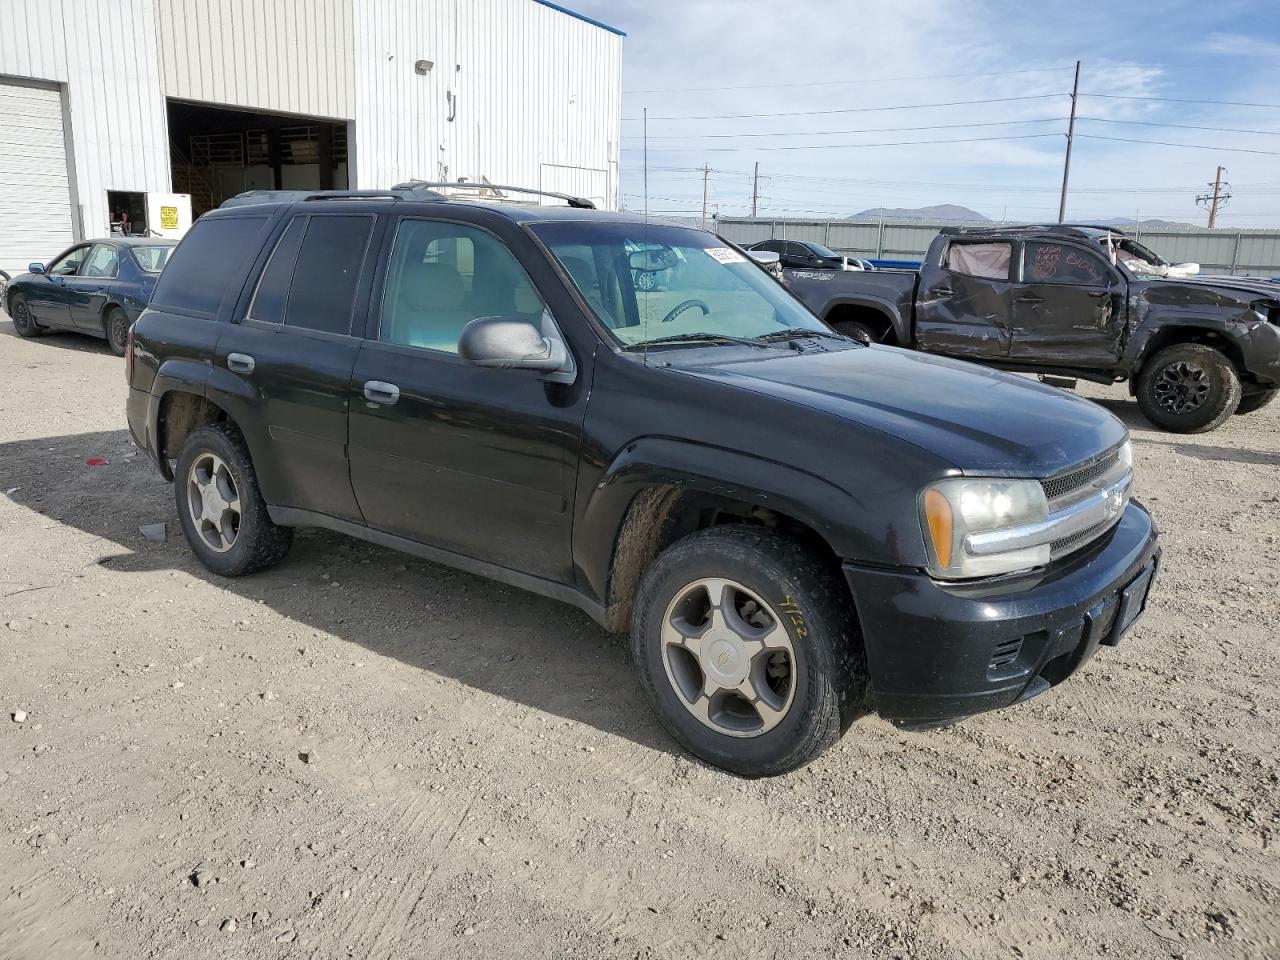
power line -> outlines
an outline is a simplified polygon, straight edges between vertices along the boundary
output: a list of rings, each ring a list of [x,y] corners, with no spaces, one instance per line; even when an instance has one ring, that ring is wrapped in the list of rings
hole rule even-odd
[[[1019,124],[1035,124],[1059,122],[1066,122],[1066,117],[932,125],[883,128],[870,128],[839,130],[811,131],[784,131],[695,134],[650,136],[648,140],[672,140],[816,136],[830,136],[870,133],[919,131],[971,128],[980,128]],[[640,134],[624,134],[624,139],[637,139]]]
[[[1085,121],[1112,124],[1145,126],[1194,130],[1218,132],[1226,132],[1257,135],[1280,136],[1280,130],[1264,130],[1169,123],[1160,122],[1089,117],[1078,117],[1078,121]]]
[[[1221,151],[1253,154],[1257,155],[1280,156],[1280,151],[1270,151],[1247,148],[1197,144],[1178,143],[1130,138],[1111,137],[1096,135],[1078,134],[1079,137],[1094,140],[1156,145],[1194,149]]]
[[[1058,133],[1045,133],[988,137],[960,138],[851,144],[825,144],[760,147],[707,147],[703,148],[669,147],[650,148],[649,152],[688,153],[695,148],[704,152],[764,152],[787,151],[853,149],[902,146],[985,142],[1053,138],[1062,136]],[[622,152],[638,152],[641,147],[623,148]]]
[[[1014,102],[1049,99],[1068,95],[1064,93],[1044,94],[1013,97],[966,100],[917,104],[908,104],[884,106],[847,108],[813,111],[791,111],[771,113],[699,115],[658,117],[650,116],[649,120],[681,121],[686,120],[743,119],[828,115],[867,112],[878,112],[900,110]],[[640,121],[641,117],[622,117],[627,121]]]
[[[940,79],[980,79],[985,77],[1058,72],[1070,69],[1072,64],[1066,64],[1060,67],[1054,67],[1000,71],[989,71],[950,74],[884,78],[864,78],[845,80],[828,80],[780,83],[760,83],[724,86],[662,88],[623,90],[623,94],[678,93],[726,91],[752,89],[771,89],[822,86],[839,86],[859,84],[914,81]]]
[[[1196,104],[1231,106],[1274,109],[1280,109],[1280,104],[1213,100],[1155,97],[1151,96],[1122,95],[1090,93],[1080,93],[1082,97],[1152,102]]]

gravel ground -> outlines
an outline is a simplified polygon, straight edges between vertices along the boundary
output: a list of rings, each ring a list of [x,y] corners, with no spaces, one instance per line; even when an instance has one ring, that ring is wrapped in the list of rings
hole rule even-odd
[[[1072,681],[1025,705],[928,734],[905,733],[871,717],[810,768],[770,781],[743,781],[693,761],[673,747],[643,703],[623,646],[571,607],[324,532],[304,532],[280,568],[238,582],[215,579],[193,560],[177,528],[171,488],[130,444],[124,422],[122,367],[101,342],[68,335],[22,342],[0,321],[0,943],[2,959],[80,957],[473,957],[1280,958],[1280,675],[1274,629],[1280,614],[1280,417],[1273,408],[1194,438],[1155,432],[1122,390],[1087,389],[1133,429],[1138,491],[1162,527],[1166,561],[1147,616],[1116,650],[1105,649]],[[140,525],[168,522],[167,541],[145,540]]]

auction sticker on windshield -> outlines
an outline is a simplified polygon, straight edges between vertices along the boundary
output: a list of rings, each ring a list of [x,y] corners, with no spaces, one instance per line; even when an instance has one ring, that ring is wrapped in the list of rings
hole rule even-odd
[[[710,257],[723,264],[746,262],[746,258],[731,248],[705,248],[704,251]]]

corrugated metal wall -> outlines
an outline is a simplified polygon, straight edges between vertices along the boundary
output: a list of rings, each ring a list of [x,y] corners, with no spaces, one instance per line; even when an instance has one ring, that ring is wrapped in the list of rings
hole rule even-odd
[[[92,0],[4,0],[0,38],[0,74],[64,84],[69,111],[75,190],[83,232],[92,237],[109,231],[106,190],[168,191],[169,169],[164,103],[160,85],[153,0],[117,0],[107,9]],[[33,258],[50,258],[59,251],[48,251]]]
[[[384,187],[409,178],[487,180],[496,183],[586,190],[605,206],[616,207],[621,105],[621,37],[561,12],[526,0],[370,0],[356,24],[356,181],[363,187]],[[425,76],[413,71],[418,59],[434,64]]]
[[[157,10],[164,93],[173,98],[234,105],[263,110],[348,120],[354,117],[354,25],[353,0],[161,0]]]
[[[817,241],[843,254],[865,258],[920,259],[943,226],[957,226],[953,223],[887,223],[837,220],[757,219],[720,218],[715,230],[737,244],[746,245],[774,237],[796,240]],[[1147,228],[1137,231],[1126,227],[1127,232],[1168,261],[1200,263],[1204,273],[1227,273],[1261,275],[1280,275],[1280,230],[1189,230],[1185,228]]]

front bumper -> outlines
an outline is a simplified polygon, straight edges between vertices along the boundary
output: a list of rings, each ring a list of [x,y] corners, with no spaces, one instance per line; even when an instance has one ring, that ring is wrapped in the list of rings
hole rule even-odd
[[[857,606],[866,649],[873,706],[886,719],[919,722],[944,720],[996,709],[1030,698],[1067,678],[1103,645],[1114,645],[1142,611],[1160,556],[1157,533],[1147,510],[1131,501],[1117,526],[1077,556],[1042,573],[995,584],[944,584],[919,571],[890,570],[845,564],[843,569]]]

